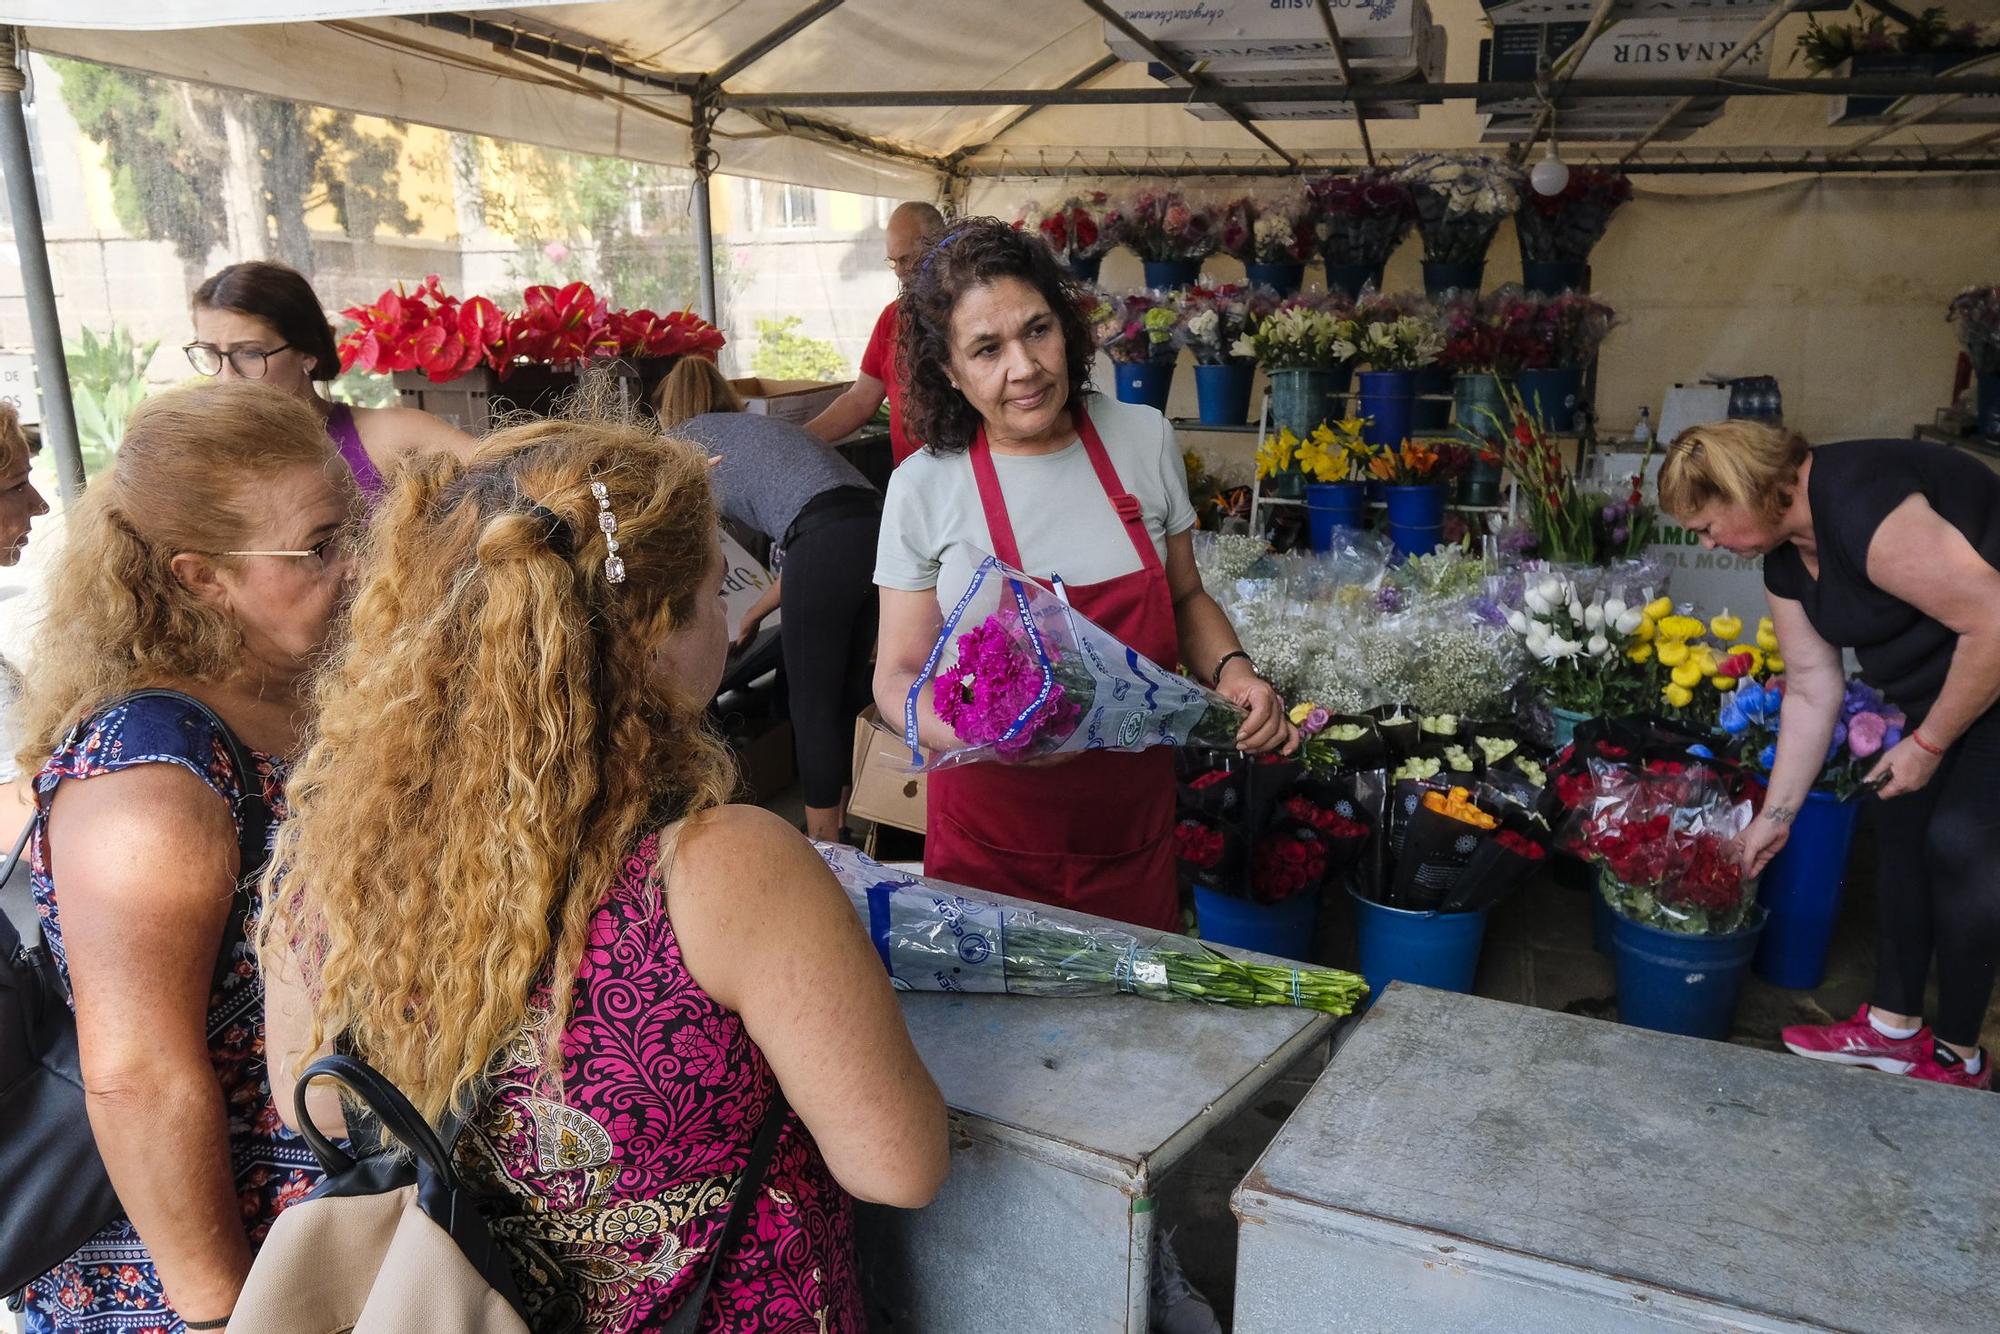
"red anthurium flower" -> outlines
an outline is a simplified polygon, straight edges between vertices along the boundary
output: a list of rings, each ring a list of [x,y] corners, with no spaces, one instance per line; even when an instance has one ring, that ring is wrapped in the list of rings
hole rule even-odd
[[[1730,678],[1740,678],[1748,675],[1753,668],[1754,660],[1748,653],[1736,653],[1723,658],[1717,668],[1718,675]]]

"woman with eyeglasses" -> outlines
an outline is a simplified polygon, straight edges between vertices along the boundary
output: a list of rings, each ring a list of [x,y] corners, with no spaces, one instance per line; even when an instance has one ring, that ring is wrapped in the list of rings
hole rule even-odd
[[[283,783],[311,716],[306,676],[329,642],[350,580],[346,535],[360,510],[353,480],[310,407],[265,385],[222,382],[185,387],[149,398],[134,413],[115,461],[73,509],[27,681],[23,770],[36,771],[32,885],[49,951],[63,974],[76,1020],[90,1128],[123,1212],[25,1293],[25,1330],[88,1332],[222,1328],[259,1244],[278,1213],[320,1177],[306,1144],[282,1130],[266,1072],[261,975],[251,946],[256,924],[231,914],[238,878],[257,869],[285,812]],[[231,756],[231,736],[247,753],[247,794]],[[151,687],[180,693],[132,697]]]
[[[313,407],[350,470],[365,500],[372,505],[380,494],[389,468],[406,454],[439,451],[468,459],[476,444],[473,438],[429,413],[406,407],[364,408],[336,402],[322,395],[316,386],[331,383],[339,373],[339,355],[324,308],[306,278],[286,266],[261,260],[232,265],[207,278],[192,295],[192,310],[196,339],[184,347],[192,367],[203,375],[261,382],[303,399]]]

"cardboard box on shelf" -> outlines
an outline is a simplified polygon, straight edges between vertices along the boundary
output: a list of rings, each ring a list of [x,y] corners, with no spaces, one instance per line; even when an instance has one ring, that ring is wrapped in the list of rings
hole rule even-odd
[[[746,411],[801,424],[815,417],[853,382],[823,382],[807,380],[778,380],[750,377],[730,381],[731,386],[744,402]]]
[[[879,712],[872,705],[858,716],[855,731],[853,765],[853,790],[849,805],[850,819],[864,819],[877,824],[918,833],[926,832],[926,776],[909,771],[909,754],[898,736],[881,728]]]

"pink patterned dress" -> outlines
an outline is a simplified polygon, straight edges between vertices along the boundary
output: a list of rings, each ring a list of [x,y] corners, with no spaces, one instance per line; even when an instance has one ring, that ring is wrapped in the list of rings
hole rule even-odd
[[[687,972],[656,881],[658,836],[647,836],[627,860],[594,919],[574,990],[574,1009],[562,1038],[562,1090],[555,1098],[542,1085],[533,1015],[549,1013],[546,981],[532,1000],[530,1033],[498,1058],[489,1096],[459,1139],[457,1155],[467,1180],[500,1201],[490,1222],[497,1240],[508,1250],[536,1331],[633,1331],[657,1328],[673,1315],[697,1282],[725,1220],[729,1197],[776,1085],[738,1016],[711,999]],[[794,1115],[788,1120],[748,1225],[719,1267],[700,1326],[706,1334],[861,1334],[865,1327],[854,1257],[851,1200],[833,1180],[809,1134]]]

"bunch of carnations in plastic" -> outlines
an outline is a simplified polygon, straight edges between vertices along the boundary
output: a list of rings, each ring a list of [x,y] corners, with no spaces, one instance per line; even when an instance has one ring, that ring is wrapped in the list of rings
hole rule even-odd
[[[1138,751],[1158,746],[1233,749],[1245,712],[1214,692],[1147,659],[1070,607],[1064,597],[991,556],[981,561],[905,699],[904,736],[914,766],[928,770],[979,761],[1017,762],[1088,750]],[[927,757],[918,739],[918,711],[927,688],[937,717],[951,729],[961,744]]]

